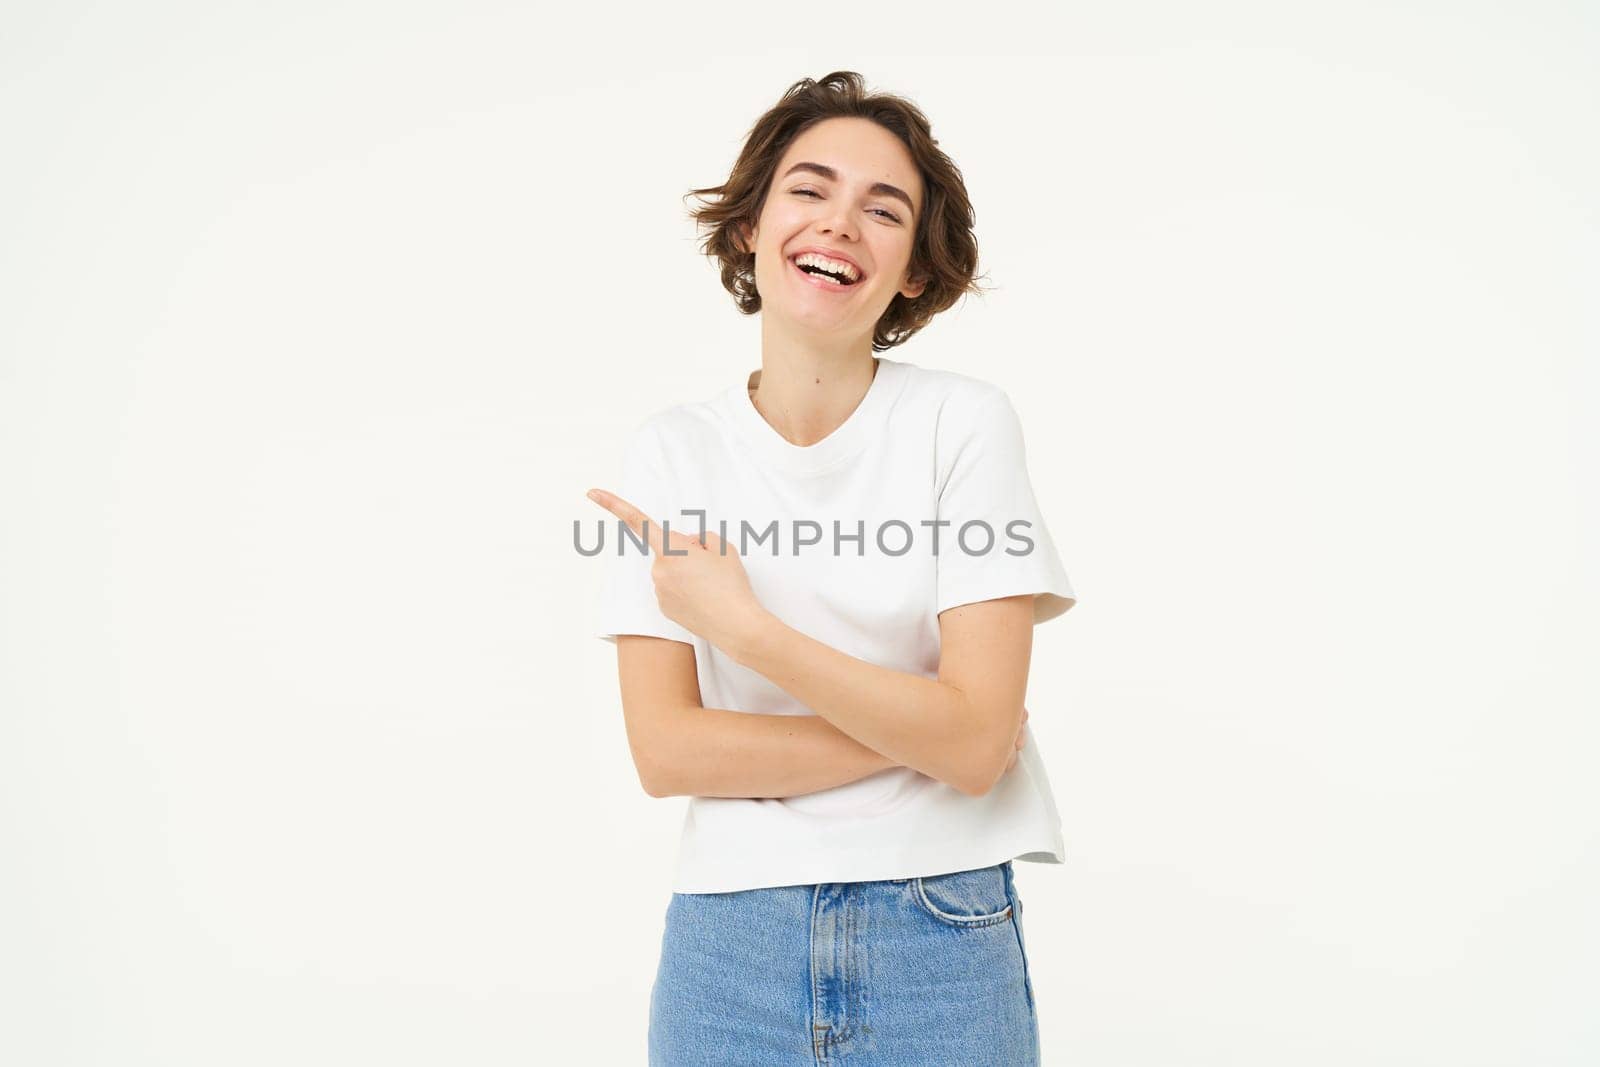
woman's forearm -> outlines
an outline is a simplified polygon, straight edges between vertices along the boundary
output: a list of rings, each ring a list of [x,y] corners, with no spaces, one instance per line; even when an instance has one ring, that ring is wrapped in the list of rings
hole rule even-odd
[[[850,737],[897,764],[906,765],[969,794],[980,795],[994,783],[997,770],[972,708],[961,691],[943,682],[877,665],[847,654],[788,626],[775,616],[764,612],[741,627],[738,640],[730,640],[725,651],[739,663],[761,674]]]
[[[896,765],[894,761],[850,737],[828,721],[816,715],[775,715],[696,707],[676,712],[652,745],[658,777],[651,783],[651,795],[764,798],[796,796],[841,785]]]

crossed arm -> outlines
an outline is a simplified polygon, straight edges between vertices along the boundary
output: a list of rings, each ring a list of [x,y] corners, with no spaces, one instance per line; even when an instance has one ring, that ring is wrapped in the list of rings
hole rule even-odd
[[[899,764],[912,768],[970,795],[983,796],[1011,766],[1026,716],[1024,701],[1032,647],[1033,595],[1025,594],[960,605],[939,613],[941,650],[937,679],[875,665],[820,642],[782,622],[756,599],[739,557],[707,530],[695,538],[661,529],[631,503],[597,488],[587,495],[648,540],[653,556],[651,577],[662,614],[785,690],[815,716],[770,716],[701,707],[692,645],[652,636],[617,635],[619,667],[629,743],[645,790],[653,795],[786,796],[829,788]]]
[[[779,716],[701,707],[693,646],[656,637],[619,635],[616,646],[629,744],[643,787],[653,796],[783,797],[834,787],[892,766],[907,765],[975,797],[985,794],[1013,764],[1027,713],[1023,706],[1032,647],[1033,596],[1023,595],[958,606],[940,614],[941,654],[937,680],[889,669],[852,656],[801,633],[761,610],[728,627],[719,646],[739,663],[763,675],[817,715]]]

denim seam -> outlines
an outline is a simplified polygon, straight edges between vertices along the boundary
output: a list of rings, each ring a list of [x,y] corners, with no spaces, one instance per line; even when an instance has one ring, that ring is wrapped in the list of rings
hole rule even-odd
[[[1023,938],[1018,910],[1018,897],[1015,890],[1012,872],[1008,864],[1006,871],[1006,887],[1008,895],[1012,902],[1013,918],[1012,925],[1017,941],[1022,960],[1025,991],[1027,995],[1030,1010],[1036,1012],[1034,993],[1031,981],[1031,974]]]
[[[810,920],[809,941],[809,963],[811,979],[811,1008],[807,1020],[815,1064],[825,1065],[827,1061],[824,1052],[827,1036],[824,1032],[819,1040],[817,1019],[820,1001],[816,970],[816,940],[815,936],[819,901],[822,883],[814,885]]]

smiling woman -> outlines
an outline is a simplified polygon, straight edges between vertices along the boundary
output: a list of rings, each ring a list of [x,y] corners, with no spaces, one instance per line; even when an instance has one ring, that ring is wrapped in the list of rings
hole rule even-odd
[[[784,218],[790,215],[789,205],[802,214],[828,213],[847,206],[864,221],[893,232],[915,268],[916,286],[893,286],[893,297],[873,322],[872,348],[881,351],[902,343],[967,294],[981,295],[973,209],[958,166],[939,148],[926,118],[916,104],[895,95],[868,93],[859,74],[835,71],[817,83],[805,78],[793,85],[778,104],[754,124],[726,182],[687,193],[702,201],[690,214],[709,231],[701,249],[719,265],[722,282],[744,314],[755,314],[763,308],[759,248],[750,244],[770,199]],[[819,159],[820,152],[794,152],[799,137],[819,125],[852,126],[855,119],[861,128],[842,149],[858,164],[847,172],[842,159]],[[881,143],[866,156],[856,154],[870,138]],[[874,232],[863,224],[859,236],[870,241]],[[819,247],[815,251],[838,256],[842,249]]]
[[[620,491],[590,493],[649,552],[610,555],[598,636],[616,645],[623,718],[641,784],[649,795],[689,797],[650,1010],[650,1063],[946,1063],[1023,1065],[1038,1062],[1038,1024],[1011,862],[1063,862],[1061,826],[1043,763],[1028,740],[1025,698],[1035,625],[1063,615],[1076,599],[1031,487],[1020,420],[1004,389],[973,377],[874,354],[903,343],[976,286],[977,250],[967,192],[919,109],[898,96],[867,93],[857,73],[798,81],[754,126],[730,177],[695,215],[711,232],[704,244],[741,312],[761,315],[761,365],[707,400],[671,405],[640,423],[627,445]],[[793,530],[782,552],[772,531]]]

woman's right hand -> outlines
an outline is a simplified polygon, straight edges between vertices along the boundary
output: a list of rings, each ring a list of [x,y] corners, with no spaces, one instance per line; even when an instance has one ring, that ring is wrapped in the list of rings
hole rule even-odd
[[[1025,744],[1025,728],[1029,713],[1024,706],[1022,717],[1011,754],[1004,772],[1010,772],[1017,762],[1018,754]]]

